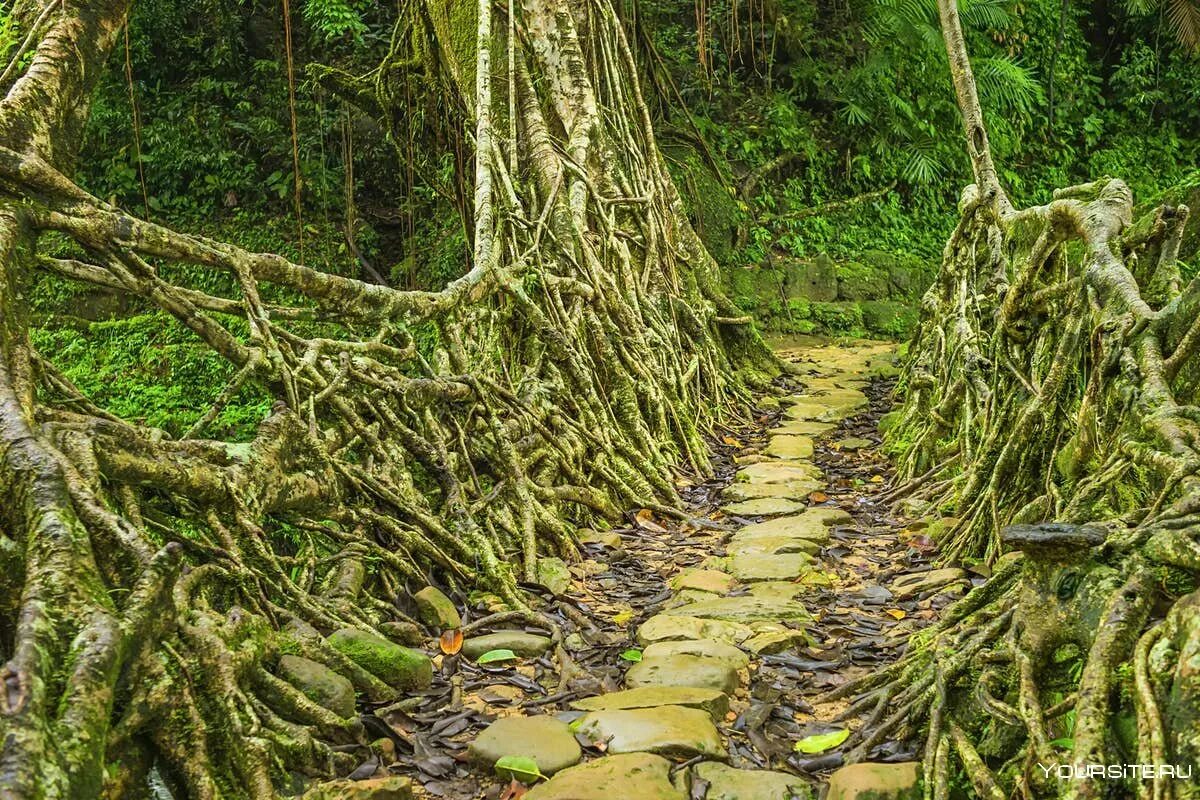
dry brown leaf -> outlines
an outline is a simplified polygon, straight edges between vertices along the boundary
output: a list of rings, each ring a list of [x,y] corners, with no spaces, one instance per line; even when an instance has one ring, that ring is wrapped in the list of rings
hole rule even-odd
[[[649,509],[643,508],[636,513],[635,520],[637,525],[645,530],[661,533],[666,532],[665,528],[654,521],[653,512]]]
[[[460,629],[452,629],[443,632],[440,637],[439,641],[439,645],[442,652],[447,655],[452,655],[456,654],[461,650],[463,643],[463,635]]]
[[[514,779],[500,797],[499,800],[520,800],[529,790],[527,786]]]
[[[818,504],[826,502],[829,498],[828,495],[820,491],[814,491],[808,495],[808,499],[812,502]]]

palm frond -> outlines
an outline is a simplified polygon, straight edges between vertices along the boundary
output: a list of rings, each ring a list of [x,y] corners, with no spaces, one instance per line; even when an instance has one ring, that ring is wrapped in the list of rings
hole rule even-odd
[[[1167,0],[1167,17],[1173,34],[1181,44],[1194,51],[1200,51],[1200,4],[1193,0]]]

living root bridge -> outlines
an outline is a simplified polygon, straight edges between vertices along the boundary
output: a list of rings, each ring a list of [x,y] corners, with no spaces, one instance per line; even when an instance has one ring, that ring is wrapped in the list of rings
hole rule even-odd
[[[990,580],[951,608],[940,623],[916,636],[904,660],[839,690],[868,721],[856,736],[855,758],[868,758],[875,744],[900,735],[923,737],[927,798],[946,798],[958,774],[982,797],[1187,797],[1189,788],[1162,775],[1146,781],[1060,780],[1037,765],[1194,764],[1200,759],[1200,720],[1194,663],[1200,638],[1197,585],[1200,574],[1200,409],[1193,403],[1200,394],[1200,279],[1183,285],[1177,259],[1188,207],[1160,207],[1134,220],[1132,193],[1122,181],[1108,178],[1058,191],[1048,205],[1016,210],[998,183],[954,3],[938,2],[975,179],[962,195],[960,220],[945,249],[938,280],[923,298],[922,318],[903,380],[904,406],[889,438],[902,451],[901,480],[889,498],[912,509],[954,509],[955,523],[941,543],[946,560],[975,559],[993,565]]]
[[[442,56],[423,61],[424,77],[459,93],[476,122],[473,268],[440,291],[400,292],[140,220],[92,196],[70,179],[91,89],[129,10],[127,3],[44,0],[18,8],[19,23],[39,29],[32,63],[0,100],[0,507],[1,694],[0,797],[135,797],[152,763],[188,798],[272,797],[287,771],[318,779],[346,773],[358,760],[338,745],[365,741],[362,727],[323,708],[272,672],[281,651],[300,653],[350,678],[359,694],[374,702],[394,699],[398,691],[330,645],[327,634],[346,627],[404,637],[413,628],[392,600],[433,570],[458,587],[481,583],[522,609],[517,579],[533,579],[539,554],[575,555],[571,523],[643,505],[671,513],[676,465],[707,475],[705,432],[742,404],[746,384],[777,369],[755,332],[718,291],[715,266],[688,225],[656,145],[628,44],[609,0],[529,0],[495,25],[490,2],[477,4],[474,64],[454,61],[454,45],[431,38],[446,8],[420,7],[398,21],[394,43]],[[214,405],[180,438],[120,419],[85,396],[30,340],[27,301],[33,283],[46,274],[123,293],[170,316],[228,362],[230,378]],[[275,405],[249,442],[203,438],[221,410],[247,388],[272,396]],[[395,117],[385,86],[369,103],[360,86],[343,86],[386,123]],[[216,274],[232,289],[225,295],[199,288]]]

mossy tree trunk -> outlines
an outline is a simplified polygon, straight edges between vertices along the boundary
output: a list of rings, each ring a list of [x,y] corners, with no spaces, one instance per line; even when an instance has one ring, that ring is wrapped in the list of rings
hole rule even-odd
[[[392,599],[434,570],[457,585],[484,583],[518,609],[525,607],[516,580],[532,578],[538,553],[575,555],[572,521],[646,505],[672,514],[677,469],[708,474],[704,432],[743,404],[747,385],[777,368],[752,327],[719,292],[715,265],[687,223],[659,152],[622,29],[608,0],[430,5],[397,22],[396,46],[372,92],[330,69],[329,76],[385,123],[395,118],[386,83],[407,68],[450,77],[474,121],[474,256],[471,270],[438,292],[405,292],[356,281],[142,220],[88,194],[71,180],[90,91],[129,12],[128,3],[45,0],[30,9],[40,25],[34,59],[0,104],[0,508],[2,692],[0,696],[0,794],[6,798],[135,796],[154,762],[191,798],[270,797],[285,770],[326,778],[353,767],[353,757],[330,746],[364,737],[358,721],[338,718],[271,673],[281,649],[301,653],[350,677],[360,694],[377,701],[396,691],[328,645],[325,636],[347,625],[380,633],[404,619]],[[116,417],[87,398],[30,341],[26,298],[39,271],[129,294],[173,316],[236,369],[217,404],[180,440]],[[275,404],[249,444],[204,439],[205,428],[246,384],[274,395]],[[239,291],[227,298],[166,277],[168,264],[233,276]],[[42,243],[47,232],[58,234],[53,254]]]
[[[1196,714],[1195,648],[1200,632],[1196,590],[1200,567],[1200,418],[1195,371],[1200,334],[1200,280],[1183,285],[1175,257],[1189,212],[1187,206],[1163,206],[1134,222],[1132,193],[1121,180],[1107,178],[1057,191],[1048,205],[1015,210],[1000,186],[953,1],[938,0],[943,30],[975,180],[962,194],[960,222],[946,246],[939,276],[922,301],[922,318],[901,383],[905,405],[889,437],[904,453],[893,501],[951,510],[958,522],[942,542],[944,559],[992,565],[992,577],[916,638],[903,661],[837,691],[869,714],[854,755],[867,758],[874,744],[900,732],[923,737],[927,797],[948,798],[954,772],[967,776],[980,797],[1185,797],[1187,783],[1161,774],[1152,780],[1060,779],[1037,766],[1151,764],[1196,768],[1200,734]]]

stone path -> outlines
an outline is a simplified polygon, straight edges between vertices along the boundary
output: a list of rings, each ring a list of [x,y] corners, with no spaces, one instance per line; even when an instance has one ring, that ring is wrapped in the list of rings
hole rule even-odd
[[[624,686],[572,702],[574,713],[501,718],[475,740],[469,751],[476,764],[487,768],[504,756],[533,758],[547,779],[526,793],[525,800],[808,800],[820,782],[798,773],[742,767],[756,763],[746,755],[779,707],[770,694],[789,682],[813,695],[851,676],[802,654],[819,640],[829,647],[898,647],[910,625],[932,617],[932,605],[914,609],[912,623],[900,623],[910,612],[888,606],[893,594],[866,575],[881,561],[885,578],[893,577],[886,567],[897,545],[895,534],[873,541],[848,511],[832,502],[834,476],[821,466],[816,440],[823,436],[820,452],[853,453],[874,447],[874,440],[837,432],[839,422],[866,411],[868,381],[893,370],[890,345],[866,344],[850,347],[810,347],[785,353],[807,370],[802,393],[782,399],[783,414],[761,451],[740,456],[737,477],[724,493],[723,515],[739,525],[707,560],[669,576],[672,593],[661,610],[637,628],[640,657],[624,675]],[[918,777],[911,763],[851,765],[832,774],[826,800],[866,797],[905,799],[912,794]],[[788,707],[790,730],[803,722],[814,732],[838,732],[840,725],[830,720],[845,707],[817,707],[800,700]],[[858,607],[842,608],[835,587],[860,591]],[[841,543],[850,534],[865,554]],[[582,763],[585,750],[604,754]],[[925,584],[911,596],[938,587]]]

